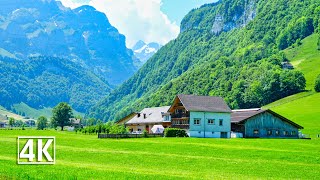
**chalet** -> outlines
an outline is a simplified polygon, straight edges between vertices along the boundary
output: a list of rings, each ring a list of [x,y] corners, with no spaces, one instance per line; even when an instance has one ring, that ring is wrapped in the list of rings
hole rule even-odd
[[[129,128],[131,133],[140,133],[145,130],[151,133],[151,128],[155,125],[161,125],[165,128],[170,127],[171,123],[170,115],[171,114],[167,113],[170,106],[166,106],[162,107],[144,108],[141,112],[137,113],[129,120],[124,124]]]
[[[281,63],[282,67],[282,69],[294,69],[293,65],[289,62],[287,61],[285,61]]]
[[[303,127],[278,114],[271,110],[253,109],[243,109],[241,110],[233,110],[231,114],[231,131],[236,132],[242,133],[244,137],[249,138],[299,138],[299,129],[303,129]]]
[[[82,127],[81,120],[82,119],[73,118],[68,119],[70,120],[70,124],[72,124],[70,126],[74,128],[81,128]]]
[[[206,96],[186,95],[181,94],[176,96],[172,105],[169,110],[171,117],[171,127],[185,129],[190,137],[216,138],[230,138],[231,125],[230,120],[231,114],[231,110],[226,103],[221,97]]]

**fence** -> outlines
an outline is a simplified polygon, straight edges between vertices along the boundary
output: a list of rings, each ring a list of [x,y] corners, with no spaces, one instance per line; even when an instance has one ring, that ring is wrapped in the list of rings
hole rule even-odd
[[[98,137],[99,138],[118,138],[116,139],[121,138],[145,138],[146,136],[143,134],[100,134],[99,132]],[[147,137],[163,137],[165,135],[163,134],[147,134]]]

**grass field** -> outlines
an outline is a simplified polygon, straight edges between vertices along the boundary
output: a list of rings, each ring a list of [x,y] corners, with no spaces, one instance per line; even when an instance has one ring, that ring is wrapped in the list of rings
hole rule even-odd
[[[203,179],[220,179],[224,178],[233,179],[318,179],[320,176],[320,139],[308,140],[266,139],[208,139],[186,138],[155,138],[133,139],[99,139],[94,135],[78,135],[74,133],[65,132],[26,130],[0,130],[0,145],[1,149],[0,162],[0,179],[122,179]],[[17,145],[16,146],[17,137],[22,135],[32,135],[45,136],[52,135],[56,137],[56,165],[17,165],[16,161]]]

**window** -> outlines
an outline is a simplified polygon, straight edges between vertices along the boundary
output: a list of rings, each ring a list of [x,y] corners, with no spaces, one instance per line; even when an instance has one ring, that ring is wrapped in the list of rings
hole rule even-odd
[[[179,113],[179,109],[175,109],[175,114],[178,114]]]
[[[219,126],[223,126],[223,119],[219,119]]]
[[[213,125],[215,124],[215,119],[208,119],[208,124]]]
[[[195,118],[194,121],[194,125],[200,125],[201,121],[201,119],[197,118]]]
[[[259,130],[256,129],[253,131],[254,135],[258,135],[259,134]]]
[[[170,117],[167,115],[164,116],[164,121],[170,121]]]
[[[276,130],[275,133],[278,137],[280,134],[279,130]]]
[[[286,137],[288,135],[288,131],[283,131],[283,133]]]
[[[295,136],[296,135],[296,131],[292,131],[291,134],[291,135]]]
[[[272,135],[272,130],[267,130],[267,135],[270,135],[268,136]]]

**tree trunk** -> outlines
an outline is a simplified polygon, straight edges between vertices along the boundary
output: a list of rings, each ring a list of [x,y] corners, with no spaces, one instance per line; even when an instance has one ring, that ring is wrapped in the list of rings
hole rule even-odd
[[[61,126],[61,131],[63,131],[64,126]]]

